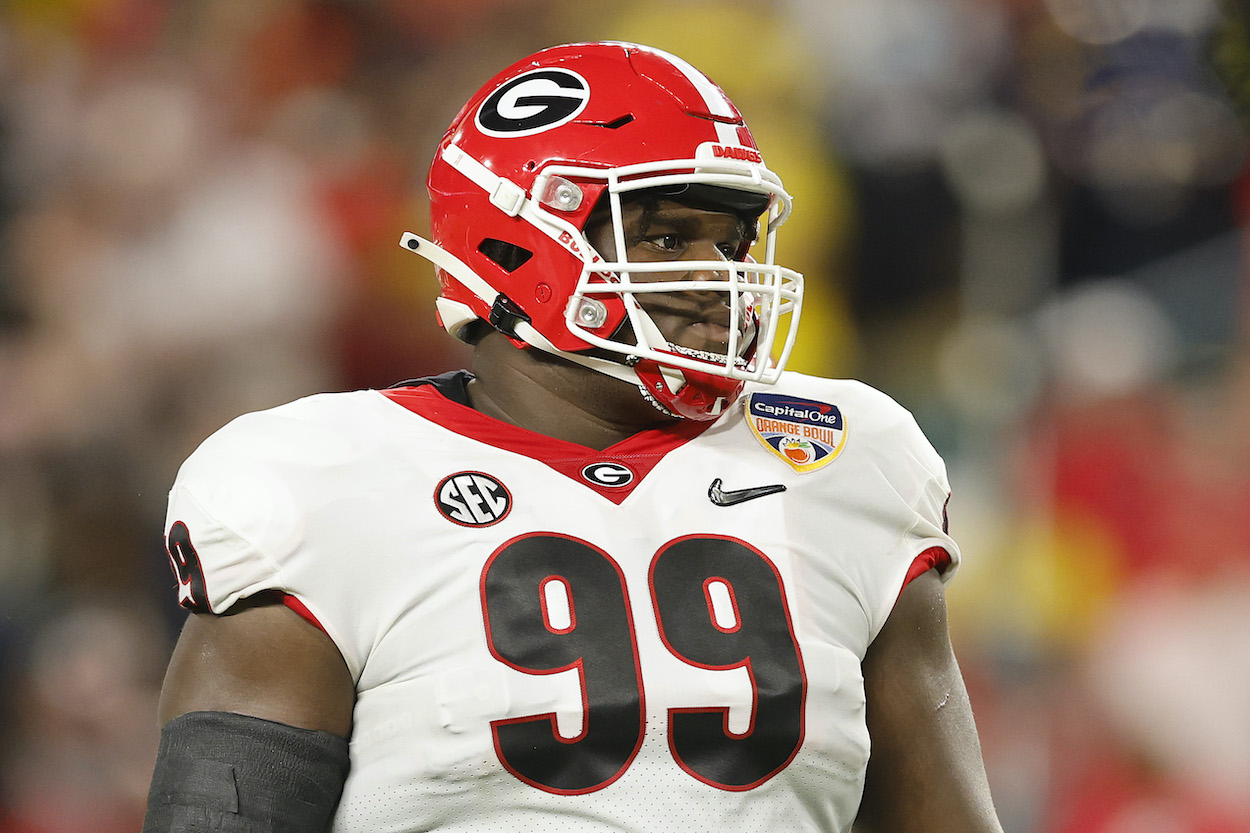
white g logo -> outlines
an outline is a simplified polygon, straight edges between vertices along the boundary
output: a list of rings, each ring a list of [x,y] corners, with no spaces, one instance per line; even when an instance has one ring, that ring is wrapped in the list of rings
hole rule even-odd
[[[537,69],[522,74],[508,81],[493,92],[479,108],[475,118],[478,128],[485,134],[498,137],[517,137],[535,134],[569,122],[582,112],[588,102],[590,94],[588,83],[579,75],[566,69]]]

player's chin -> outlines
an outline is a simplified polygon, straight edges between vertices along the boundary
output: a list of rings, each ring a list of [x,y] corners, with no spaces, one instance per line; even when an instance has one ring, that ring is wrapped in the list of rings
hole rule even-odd
[[[681,316],[670,316],[658,315],[653,312],[652,319],[656,322],[669,344],[687,350],[719,354],[723,356],[728,350],[730,333],[728,328],[722,324]]]
[[[669,342],[682,350],[705,354],[708,360],[723,361],[730,352],[730,332],[726,326],[699,322],[689,326]],[[748,329],[739,335],[734,345],[737,356],[743,356],[754,339],[754,331]]]

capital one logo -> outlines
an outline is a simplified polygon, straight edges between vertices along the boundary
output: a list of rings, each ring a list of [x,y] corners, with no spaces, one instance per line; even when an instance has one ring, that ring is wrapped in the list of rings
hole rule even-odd
[[[588,83],[578,74],[566,69],[536,69],[522,74],[503,84],[486,99],[478,110],[475,119],[478,128],[487,135],[506,138],[531,135],[565,124],[579,115],[588,103],[590,93]]]

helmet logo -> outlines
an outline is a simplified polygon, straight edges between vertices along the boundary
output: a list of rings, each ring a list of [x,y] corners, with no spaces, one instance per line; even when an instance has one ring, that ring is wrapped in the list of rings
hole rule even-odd
[[[546,68],[529,71],[509,80],[493,92],[483,103],[476,114],[475,121],[479,129],[487,135],[506,138],[532,135],[564,124],[575,118],[586,106],[590,97],[589,84],[579,75],[567,69]]]

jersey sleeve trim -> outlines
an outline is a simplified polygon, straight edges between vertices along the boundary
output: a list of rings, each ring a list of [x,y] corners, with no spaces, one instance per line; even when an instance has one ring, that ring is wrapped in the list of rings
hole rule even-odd
[[[302,618],[329,636],[329,633],[320,621],[299,598],[289,593],[282,591],[278,591],[282,603]]]
[[[952,562],[951,554],[944,548],[939,546],[934,546],[925,550],[914,558],[899,589],[898,597],[901,597],[902,592],[911,582],[931,569],[937,568],[940,573],[945,573]]]

